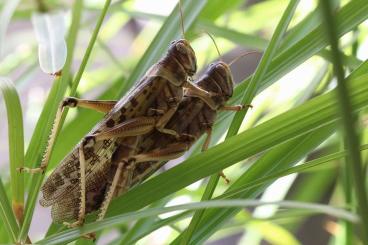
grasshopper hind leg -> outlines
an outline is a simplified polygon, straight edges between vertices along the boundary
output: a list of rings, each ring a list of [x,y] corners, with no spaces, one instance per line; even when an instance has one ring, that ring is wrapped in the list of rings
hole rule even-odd
[[[78,217],[77,221],[76,221],[72,223],[66,222],[62,223],[70,228],[80,226],[84,224],[84,222],[86,211],[86,164],[83,144],[82,143],[80,148],[79,146],[79,152],[80,172],[80,203]]]
[[[105,113],[109,111],[114,107],[117,102],[115,101],[86,100],[79,99],[72,97],[66,97],[60,104],[55,116],[55,120],[54,120],[51,133],[48,140],[46,149],[40,167],[34,168],[22,167],[18,169],[21,172],[26,172],[34,174],[35,173],[43,173],[47,167],[57,134],[59,130],[59,126],[63,112],[65,107],[72,107],[70,108],[79,107],[86,108],[95,110],[101,112]]]

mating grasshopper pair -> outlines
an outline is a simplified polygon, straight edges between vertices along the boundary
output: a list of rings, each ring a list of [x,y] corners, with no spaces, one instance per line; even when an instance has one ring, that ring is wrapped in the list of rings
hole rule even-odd
[[[57,113],[56,119],[45,155],[40,167],[36,169],[24,169],[33,172],[45,172],[57,131],[60,117],[65,107],[84,107],[107,113],[102,121],[93,128],[51,174],[42,187],[43,196],[40,202],[42,206],[52,206],[52,216],[55,223],[63,222],[71,227],[83,224],[85,214],[101,208],[99,219],[102,219],[112,198],[125,192],[134,184],[146,178],[150,172],[158,168],[161,162],[176,158],[184,154],[199,137],[206,132],[208,135],[204,145],[205,150],[209,143],[212,125],[218,109],[231,110],[240,110],[243,106],[225,106],[224,103],[231,97],[233,90],[233,82],[229,67],[223,62],[214,63],[196,85],[191,82],[191,77],[197,71],[196,58],[193,50],[186,40],[178,40],[172,42],[165,56],[148,70],[146,74],[126,96],[118,101],[96,101],[68,98],[63,101]],[[75,223],[65,223],[75,219]]]

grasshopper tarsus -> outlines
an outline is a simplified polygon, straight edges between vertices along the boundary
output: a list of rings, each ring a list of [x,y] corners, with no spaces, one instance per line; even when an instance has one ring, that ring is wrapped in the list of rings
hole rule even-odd
[[[62,102],[62,107],[72,107],[70,108],[76,107],[78,103],[78,99],[74,97],[66,97]]]

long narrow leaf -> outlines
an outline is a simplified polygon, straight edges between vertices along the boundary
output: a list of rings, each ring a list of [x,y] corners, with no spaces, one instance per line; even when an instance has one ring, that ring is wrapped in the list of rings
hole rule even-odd
[[[18,234],[19,232],[19,228],[17,224],[16,220],[11,207],[3,184],[1,178],[0,179],[0,217],[2,221],[2,223],[6,229],[10,238],[11,238],[14,243],[17,241]]]
[[[115,226],[131,220],[159,215],[160,214],[181,210],[196,210],[205,208],[232,207],[255,207],[265,205],[277,205],[286,208],[291,208],[308,210],[317,213],[323,213],[351,221],[351,222],[355,223],[359,222],[359,218],[355,215],[342,209],[320,204],[306,203],[289,201],[271,202],[264,202],[256,200],[226,200],[206,201],[195,203],[186,204],[162,208],[152,208],[141,211],[124,214],[109,218],[104,220],[89,224],[87,224],[82,228],[74,228],[49,237],[43,240],[37,242],[37,244],[56,244],[64,242],[68,242],[73,240],[84,234],[104,229],[105,228]]]
[[[337,99],[341,116],[341,120],[343,124],[343,130],[347,145],[348,157],[351,161],[354,176],[353,180],[358,202],[358,211],[362,219],[361,228],[363,236],[363,243],[368,245],[368,217],[366,213],[368,210],[368,199],[366,191],[365,174],[363,170],[362,162],[359,150],[359,138],[358,138],[355,126],[356,123],[355,116],[352,112],[351,99],[349,96],[349,89],[345,81],[344,74],[343,63],[339,48],[339,42],[335,23],[336,19],[331,5],[330,0],[320,0],[319,5],[322,11],[326,27],[326,32],[330,42],[333,60],[334,70],[338,82],[337,91]]]
[[[265,75],[274,56],[281,42],[283,36],[291,20],[297,6],[300,0],[292,0],[289,4],[284,12],[266,49],[256,70],[249,83],[240,104],[246,105],[250,105],[253,99],[256,94],[257,88],[260,87],[259,84]],[[245,116],[248,109],[243,110],[245,111],[237,112],[235,115],[228,131],[226,138],[229,138],[236,135]],[[204,211],[200,211],[195,213],[183,239],[181,244],[187,244],[200,221],[202,215]],[[208,200],[211,198],[216,187],[220,176],[216,174],[211,177],[202,197],[202,200]]]
[[[13,84],[10,79],[4,77],[0,77],[0,89],[4,97],[5,103],[7,109],[8,127],[9,156],[10,164],[11,183],[12,193],[12,204],[13,208],[18,220],[22,221],[24,202],[24,176],[16,169],[24,166],[24,144],[23,121],[22,111],[20,102],[18,94]]]

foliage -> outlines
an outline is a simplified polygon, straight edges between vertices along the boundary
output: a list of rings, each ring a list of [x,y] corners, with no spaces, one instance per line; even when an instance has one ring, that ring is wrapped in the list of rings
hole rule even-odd
[[[259,64],[249,77],[238,83],[229,104],[245,103],[254,105],[252,109],[236,115],[227,112],[219,114],[212,137],[212,146],[207,152],[200,152],[202,140],[196,144],[183,162],[154,176],[114,200],[108,210],[106,220],[94,222],[94,214],[88,217],[86,226],[80,228],[66,229],[53,224],[41,234],[29,233],[39,215],[35,210],[43,175],[23,176],[15,170],[22,166],[36,166],[41,160],[58,105],[64,96],[79,96],[92,99],[117,99],[127,94],[130,88],[165,51],[171,40],[181,37],[178,5],[168,13],[147,13],[152,7],[147,0],[144,8],[140,7],[139,1],[106,1],[102,4],[95,1],[39,1],[1,4],[0,38],[3,55],[0,61],[0,76],[0,89],[4,100],[8,122],[9,159],[0,174],[0,243],[31,240],[40,244],[56,244],[74,241],[78,244],[88,243],[79,236],[95,230],[101,239],[114,231],[119,234],[111,244],[151,243],[164,226],[167,230],[158,243],[197,244],[210,240],[228,239],[238,233],[241,243],[258,244],[264,239],[275,245],[289,240],[289,244],[307,243],[298,232],[314,237],[329,231],[327,236],[331,244],[368,244],[366,236],[367,222],[360,222],[359,214],[366,213],[366,169],[368,85],[368,63],[364,61],[367,36],[368,5],[363,0],[339,1],[326,1],[327,8],[335,8],[333,12],[320,12],[323,6],[311,1],[289,1],[269,0],[247,4],[239,0],[183,0],[185,34],[196,51],[199,68],[204,69],[210,61],[219,58],[211,39],[201,34],[206,30],[214,35],[225,61],[232,60],[240,47],[246,51],[253,49],[264,52]],[[71,10],[66,41],[68,53],[61,77],[44,76],[37,62],[37,41],[21,42],[20,36],[34,36],[31,32],[22,35],[15,27],[18,22],[31,21],[31,15],[36,11],[51,11],[63,9]],[[61,131],[56,140],[48,170],[48,174],[102,116],[92,111],[79,109],[66,111],[63,116]],[[37,120],[30,120],[29,114],[35,114],[26,99],[38,78],[51,81],[40,85],[47,93],[37,113]],[[241,59],[232,66],[235,75],[244,76],[244,69],[257,63],[252,55]],[[319,224],[320,233],[312,235],[307,222],[317,214],[329,222]],[[228,185],[218,180],[218,172],[223,169],[232,182]],[[352,141],[354,130],[340,132],[341,117],[346,128],[354,128],[358,137]],[[346,85],[346,91],[335,88],[335,78]],[[175,215],[162,217],[161,214],[179,210]],[[180,206],[180,197],[191,201]]]

